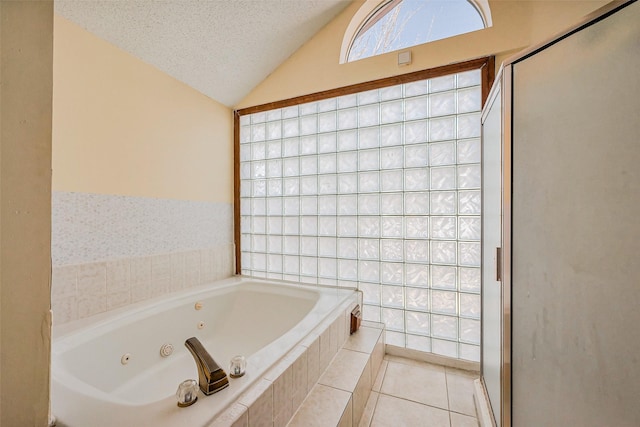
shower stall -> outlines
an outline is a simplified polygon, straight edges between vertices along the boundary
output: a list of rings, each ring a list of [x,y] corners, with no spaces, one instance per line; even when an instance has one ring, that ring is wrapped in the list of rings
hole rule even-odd
[[[483,191],[482,390],[496,426],[640,426],[640,406],[637,401],[640,390],[640,263],[636,260],[640,249],[640,88],[640,5],[635,1],[612,2],[566,32],[503,63],[483,113]]]

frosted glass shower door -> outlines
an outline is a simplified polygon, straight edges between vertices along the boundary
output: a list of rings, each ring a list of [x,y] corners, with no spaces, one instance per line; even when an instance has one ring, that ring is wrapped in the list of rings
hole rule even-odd
[[[514,426],[640,426],[640,362],[637,357],[640,352],[640,264],[637,257],[640,252],[640,84],[640,2],[624,4],[617,12],[592,21],[589,25],[557,41],[540,51],[513,64],[513,138],[511,239],[512,243],[511,283],[512,297],[512,394]]]

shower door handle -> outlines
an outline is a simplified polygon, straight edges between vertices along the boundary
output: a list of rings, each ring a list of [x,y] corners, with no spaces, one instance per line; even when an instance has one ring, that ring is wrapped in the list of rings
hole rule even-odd
[[[496,251],[496,281],[502,281],[502,248],[497,246]]]

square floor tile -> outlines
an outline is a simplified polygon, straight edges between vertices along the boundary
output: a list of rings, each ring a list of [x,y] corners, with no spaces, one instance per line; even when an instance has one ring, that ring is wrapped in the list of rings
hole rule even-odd
[[[476,415],[474,400],[474,380],[477,379],[478,375],[470,372],[448,368],[446,368],[446,374],[449,404],[449,409],[452,411],[475,417]]]
[[[370,427],[410,427],[425,426],[434,427],[450,427],[449,413],[447,411],[429,406],[382,394],[379,396]]]
[[[387,367],[381,389],[381,393],[448,410],[449,409],[445,371],[444,367],[423,363],[425,364],[408,365],[391,361],[389,361]]]
[[[480,427],[476,418],[460,414],[454,412],[450,412],[451,422],[451,427]]]

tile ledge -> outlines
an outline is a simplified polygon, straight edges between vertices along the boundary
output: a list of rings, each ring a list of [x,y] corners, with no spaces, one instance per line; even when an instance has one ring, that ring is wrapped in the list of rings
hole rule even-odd
[[[468,361],[460,359],[456,359],[431,353],[424,352],[412,349],[409,349],[386,344],[385,349],[385,354],[389,355],[402,357],[416,361],[424,362],[442,366],[464,370],[479,374],[480,370],[480,364],[477,362]]]
[[[476,413],[476,417],[478,421],[480,427],[496,427],[492,416],[483,383],[482,383],[481,379],[475,379],[474,382],[474,401]]]
[[[312,390],[294,414],[290,421],[294,425],[312,425],[311,420],[307,420],[303,418],[305,414],[313,412],[306,410],[306,406],[312,404],[309,397],[318,386],[324,387],[349,394],[350,398],[345,404],[341,420],[345,415],[344,411],[348,409],[349,401],[353,406],[353,400],[359,381],[354,385],[353,390],[347,390],[322,382],[323,373]],[[347,354],[352,353],[356,355],[368,354],[367,363],[363,365],[357,374],[360,379],[367,369],[371,369],[371,365],[376,346],[375,344],[369,352],[350,349],[345,347],[348,341],[353,335],[352,333],[343,344],[327,367],[325,373],[331,369],[333,364],[338,362],[337,354],[344,350]],[[371,323],[364,327],[368,329],[378,329],[380,333],[376,336],[378,341],[382,340],[384,331],[384,325]],[[365,402],[368,402],[375,378],[370,378],[371,385],[368,391]],[[382,363],[380,363],[380,366],[376,367],[375,371],[378,372]],[[354,426],[358,424],[353,419],[352,423]],[[360,419],[365,415],[360,414]],[[352,412],[356,409],[352,407]]]

